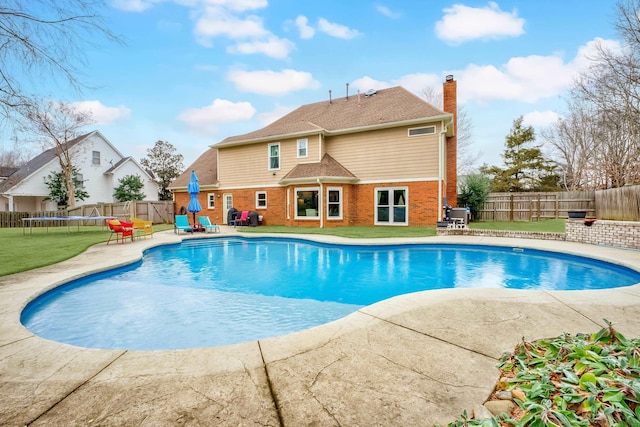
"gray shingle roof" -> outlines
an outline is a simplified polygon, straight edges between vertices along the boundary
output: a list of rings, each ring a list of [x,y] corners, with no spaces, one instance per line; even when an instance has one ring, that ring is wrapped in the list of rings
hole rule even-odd
[[[186,188],[190,180],[191,171],[195,170],[200,186],[215,185],[218,183],[217,170],[217,148],[210,148],[197,159],[190,166],[186,168],[184,172],[172,182],[168,189]]]
[[[298,164],[285,175],[282,179],[282,181],[288,181],[297,179],[323,177],[345,178],[350,179],[356,178],[355,175],[328,154],[324,154],[324,155],[320,162]]]
[[[330,104],[329,100],[302,106],[267,126],[261,129],[246,134],[228,137],[216,145],[223,146],[286,136],[286,135],[324,131],[330,133],[344,131],[349,129],[362,128],[449,115],[403,88],[399,86],[380,90],[374,96],[356,95],[334,99]]]
[[[43,152],[32,159],[12,174],[4,181],[0,182],[0,194],[7,191],[31,175],[56,158],[56,146]],[[94,132],[91,132],[75,138],[67,143],[69,148],[77,144]]]

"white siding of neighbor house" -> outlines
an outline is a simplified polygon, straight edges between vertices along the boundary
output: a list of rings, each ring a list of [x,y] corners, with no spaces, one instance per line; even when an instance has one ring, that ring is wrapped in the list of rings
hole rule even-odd
[[[114,202],[113,193],[119,179],[127,175],[139,175],[144,183],[145,200],[158,200],[158,187],[142,169],[139,165],[130,160],[119,167],[111,174],[104,174],[123,158],[99,133],[94,133],[71,149],[73,162],[78,170],[83,176],[85,190],[90,194],[88,198],[82,201],[78,200],[76,205]],[[33,173],[8,192],[13,197],[14,211],[56,210],[55,203],[42,201],[50,194],[44,180],[47,176],[54,172],[60,171],[59,160],[55,158],[39,170]],[[100,165],[93,165],[93,151],[100,151]],[[5,209],[8,209],[8,203],[5,203]]]

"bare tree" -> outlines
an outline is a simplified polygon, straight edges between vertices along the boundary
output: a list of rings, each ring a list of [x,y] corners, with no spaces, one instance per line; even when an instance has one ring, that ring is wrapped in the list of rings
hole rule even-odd
[[[458,175],[466,175],[470,174],[477,169],[477,162],[483,154],[480,152],[474,152],[472,147],[473,129],[473,123],[465,108],[464,104],[459,104],[457,114],[457,171]],[[438,108],[443,109],[442,91],[430,86],[423,89],[421,95],[426,101]]]
[[[616,5],[615,27],[622,41],[622,48],[614,49],[602,43],[598,44],[595,55],[588,70],[580,75],[570,92],[567,117],[543,133],[549,143],[556,148],[562,159],[559,163],[565,164],[566,188],[592,188],[617,187],[640,181],[640,0],[619,0]]]
[[[44,149],[54,149],[60,166],[64,183],[67,191],[69,207],[75,207],[74,158],[73,142],[82,134],[82,129],[93,122],[90,111],[81,111],[67,103],[51,101],[31,103],[22,106],[21,111],[24,118],[23,125],[23,131],[32,135],[42,143]]]
[[[102,36],[111,41],[122,42],[109,29],[99,13],[100,8],[104,6],[103,0],[1,0],[0,5],[0,118],[7,118],[19,107],[32,103],[31,94],[24,91],[26,86],[37,89],[39,81],[63,80],[75,89],[79,89],[84,86],[79,79],[79,67],[86,60],[83,51],[87,44],[95,43]]]

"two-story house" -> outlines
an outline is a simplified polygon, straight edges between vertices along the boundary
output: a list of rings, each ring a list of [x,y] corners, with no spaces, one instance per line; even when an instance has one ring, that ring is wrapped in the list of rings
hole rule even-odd
[[[188,205],[189,195],[186,190],[191,170],[195,170],[201,185],[200,199],[204,214],[219,223],[225,223],[229,208],[256,211],[266,224],[321,227],[352,225],[434,225],[442,217],[443,205],[456,205],[456,81],[448,75],[443,85],[444,112],[401,87],[396,87],[328,100],[302,106],[267,126],[254,132],[227,138],[211,147],[169,187],[174,191],[177,212]]]
[[[126,157],[119,151],[97,130],[71,140],[67,144],[74,165],[78,171],[78,178],[82,181],[83,189],[89,194],[89,198],[82,201],[78,200],[76,205],[114,202],[114,189],[119,186],[119,180],[128,175],[139,175],[144,185],[142,191],[146,196],[146,200],[156,201],[159,197],[159,187],[147,171],[131,157]],[[43,152],[18,169],[14,169],[0,183],[0,211],[16,211],[31,212],[57,209],[56,203],[47,199],[50,191],[45,182],[48,176],[61,170],[54,147]]]

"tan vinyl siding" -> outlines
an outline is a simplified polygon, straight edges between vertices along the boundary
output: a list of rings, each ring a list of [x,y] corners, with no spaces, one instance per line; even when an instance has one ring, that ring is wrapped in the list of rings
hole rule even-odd
[[[320,160],[319,153],[319,142],[318,135],[308,136],[308,158],[297,158],[297,142],[299,138],[279,140],[268,142],[231,147],[220,148],[218,152],[218,175],[220,183],[226,188],[263,186],[278,185],[278,181],[298,163],[318,162]],[[280,170],[269,170],[269,144],[280,142]]]
[[[403,127],[329,137],[325,141],[325,150],[362,181],[377,180],[391,180],[421,178],[434,178],[438,176],[438,142],[440,127],[438,123],[435,134],[408,137],[408,127]]]

